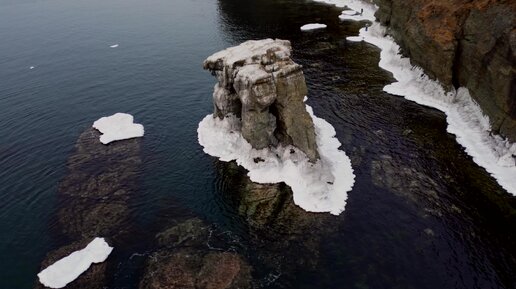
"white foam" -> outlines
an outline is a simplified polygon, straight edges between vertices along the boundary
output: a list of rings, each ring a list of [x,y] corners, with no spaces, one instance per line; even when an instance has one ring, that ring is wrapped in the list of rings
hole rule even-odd
[[[115,45],[111,45],[110,48],[115,48],[119,47],[119,44],[113,44]]]
[[[315,116],[311,107],[307,106],[307,110],[311,116],[315,125],[316,141],[320,158],[315,164],[311,163],[303,152],[292,146],[258,150],[252,148],[250,144],[244,139],[240,132],[241,122],[236,116],[229,116],[222,120],[211,115],[206,116],[199,124],[198,133],[199,142],[204,148],[204,152],[227,162],[234,160],[240,165],[249,171],[248,175],[253,182],[262,183],[275,183],[284,182],[292,188],[294,202],[304,210],[312,212],[328,212],[337,215],[344,211],[347,198],[347,192],[352,189],[355,177],[349,159],[344,152],[338,149],[341,144],[335,137],[336,132],[332,126],[324,120]],[[291,153],[292,149],[296,153]]]
[[[88,244],[85,248],[74,252],[67,256],[59,260],[42,271],[37,275],[41,283],[47,287],[52,288],[62,288],[77,278],[91,266],[91,264],[104,262],[112,251],[112,249],[103,238],[96,238]]]
[[[134,138],[137,137],[142,137],[144,134],[144,129],[143,125],[133,123],[134,119],[132,115],[124,113],[118,113],[107,117],[103,117],[93,123],[93,127],[101,132],[100,140],[102,144],[107,144],[114,141]]]
[[[313,24],[306,24],[300,27],[302,28],[299,28],[303,31],[306,31],[318,29],[323,29],[327,27],[327,25],[325,24],[315,23],[311,23]]]
[[[503,139],[499,136],[492,134],[488,119],[482,112],[479,106],[474,102],[466,88],[461,88],[456,91],[446,92],[439,82],[430,79],[421,68],[413,66],[408,58],[403,58],[399,53],[399,47],[392,38],[386,35],[385,27],[375,20],[374,14],[378,8],[371,4],[355,0],[314,0],[319,2],[323,2],[341,7],[347,7],[357,11],[363,10],[363,16],[373,23],[368,29],[364,28],[360,29],[359,35],[354,37],[348,37],[348,41],[365,41],[381,48],[379,67],[391,72],[397,81],[384,87],[384,91],[395,95],[399,95],[415,102],[441,110],[447,115],[448,126],[447,131],[455,135],[458,143],[462,145],[468,153],[478,165],[486,169],[497,181],[501,186],[511,194],[516,195],[516,144]]]

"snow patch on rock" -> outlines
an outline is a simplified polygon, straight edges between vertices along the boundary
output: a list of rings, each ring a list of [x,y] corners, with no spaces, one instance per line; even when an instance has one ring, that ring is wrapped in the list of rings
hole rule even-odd
[[[323,119],[315,116],[311,107],[307,105],[306,107],[315,125],[316,139],[320,159],[315,163],[310,162],[306,155],[294,146],[279,146],[275,148],[256,150],[245,140],[240,132],[242,122],[235,116],[229,116],[221,120],[210,114],[200,122],[198,130],[198,138],[206,153],[227,162],[234,160],[240,165],[249,171],[248,175],[253,182],[262,183],[275,183],[284,182],[292,188],[294,202],[306,211],[315,212],[328,212],[337,215],[344,211],[347,198],[347,192],[352,189],[355,176],[352,169],[350,160],[343,151],[339,150],[340,144],[336,137],[335,129]]]
[[[65,257],[59,260],[42,271],[37,275],[41,283],[47,287],[52,288],[62,288],[77,278],[89,268],[91,264],[104,262],[112,251],[114,249],[108,245],[104,238],[96,238],[88,244],[84,249],[76,251]]]
[[[144,129],[143,125],[134,123],[134,119],[132,115],[124,113],[118,113],[107,117],[103,117],[93,123],[93,127],[101,132],[102,134],[100,138],[101,143],[108,144],[113,141],[129,139],[138,137],[142,137],[144,134]]]

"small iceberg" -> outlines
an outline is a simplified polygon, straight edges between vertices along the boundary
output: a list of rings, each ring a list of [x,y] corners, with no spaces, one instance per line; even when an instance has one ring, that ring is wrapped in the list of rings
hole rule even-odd
[[[357,14],[357,12],[353,10],[345,10],[340,14],[344,15],[348,15],[353,16]]]
[[[144,129],[143,125],[134,123],[134,119],[132,115],[124,113],[118,113],[107,117],[103,117],[93,123],[93,127],[102,133],[100,140],[102,144],[108,144],[113,141],[129,139],[138,137],[142,137],[144,134]]]
[[[119,44],[113,44],[115,45],[111,45],[110,48],[115,48],[119,47]]]
[[[327,25],[325,24],[315,23],[311,23],[313,24],[307,24],[300,27],[302,28],[299,28],[303,31],[306,31],[318,29],[323,29],[327,27]]]
[[[65,257],[59,260],[42,271],[37,275],[41,283],[45,286],[51,288],[62,288],[77,278],[83,273],[94,263],[99,263],[104,262],[112,251],[114,247],[110,247],[106,241],[102,238],[97,237],[87,245],[84,249],[76,251]]]

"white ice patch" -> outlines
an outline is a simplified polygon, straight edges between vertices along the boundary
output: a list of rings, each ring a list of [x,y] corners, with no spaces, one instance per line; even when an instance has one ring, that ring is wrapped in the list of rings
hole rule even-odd
[[[323,29],[327,27],[327,25],[325,24],[315,23],[311,23],[313,24],[306,24],[300,27],[302,28],[299,28],[303,31],[313,30],[318,29]]]
[[[258,150],[254,149],[243,137],[240,132],[241,122],[236,116],[229,116],[222,120],[211,115],[206,116],[199,124],[198,133],[199,142],[204,148],[204,152],[227,162],[234,160],[240,165],[249,171],[248,175],[253,182],[262,183],[275,183],[284,182],[292,188],[294,202],[304,210],[312,212],[328,212],[337,215],[344,211],[347,198],[347,192],[352,189],[355,176],[352,169],[350,160],[343,151],[339,150],[340,143],[335,136],[336,132],[332,126],[323,119],[315,116],[311,107],[307,105],[307,110],[312,118],[315,126],[316,141],[320,158],[315,164],[310,162],[304,153],[295,147],[291,146]]]
[[[119,47],[119,44],[113,44],[115,45],[111,45],[110,48],[115,48]]]
[[[100,263],[105,261],[113,249],[107,243],[103,238],[96,238],[88,244],[83,250],[76,251],[65,257],[59,260],[42,271],[37,275],[41,283],[45,286],[51,288],[62,288],[77,278],[84,272],[94,263]]]
[[[340,14],[344,15],[348,15],[352,16],[357,15],[357,12],[353,10],[345,10]]]
[[[113,115],[108,117],[103,117],[93,123],[93,127],[101,132],[102,134],[100,138],[101,143],[108,144],[114,141],[134,138],[138,137],[142,137],[144,134],[144,129],[143,125],[133,123],[134,119],[132,115],[124,113],[117,113]]]
[[[365,41],[374,45],[381,49],[379,66],[392,73],[397,81],[384,87],[384,91],[396,95],[402,96],[417,103],[441,110],[447,115],[448,126],[447,131],[455,135],[458,143],[462,145],[475,162],[491,174],[503,188],[513,195],[516,195],[516,143],[511,143],[492,133],[488,118],[484,116],[478,104],[474,102],[466,88],[461,88],[456,91],[446,92],[439,82],[430,79],[421,68],[411,65],[410,59],[402,57],[399,53],[399,47],[392,38],[386,35],[386,28],[376,21],[374,15],[377,9],[375,5],[355,0],[315,0],[315,1],[333,4],[339,7],[347,7],[357,11],[363,10],[363,16],[373,23],[367,30],[364,28],[360,29],[359,36],[348,37],[348,41]]]

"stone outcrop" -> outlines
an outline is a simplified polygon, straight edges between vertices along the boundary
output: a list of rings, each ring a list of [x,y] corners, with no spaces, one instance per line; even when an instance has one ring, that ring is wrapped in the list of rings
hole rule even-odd
[[[448,88],[468,87],[471,95],[490,119],[493,131],[516,142],[516,2],[508,0],[483,0],[479,1],[463,0],[406,1],[396,0],[373,0],[379,7],[376,16],[381,23],[389,27],[389,32],[400,46],[403,53],[411,58],[412,63],[423,68],[428,75],[440,81]]]
[[[196,217],[177,224],[156,235],[158,250],[150,255],[146,263],[144,274],[140,282],[140,289],[180,288],[185,289],[240,289],[251,288],[251,268],[241,255],[221,247],[212,248],[212,243],[216,243],[214,235],[220,236],[221,234]]]
[[[303,100],[307,93],[307,89],[301,65],[296,64],[290,57],[292,48],[289,41],[281,40],[266,39],[255,41],[248,41],[238,46],[229,48],[214,54],[204,61],[204,68],[211,71],[217,78],[218,82],[215,86],[213,95],[214,107],[214,116],[222,118],[229,114],[234,114],[242,119],[242,135],[254,148],[261,149],[279,144],[296,146],[306,154],[312,162],[318,158],[313,121],[305,108]]]

